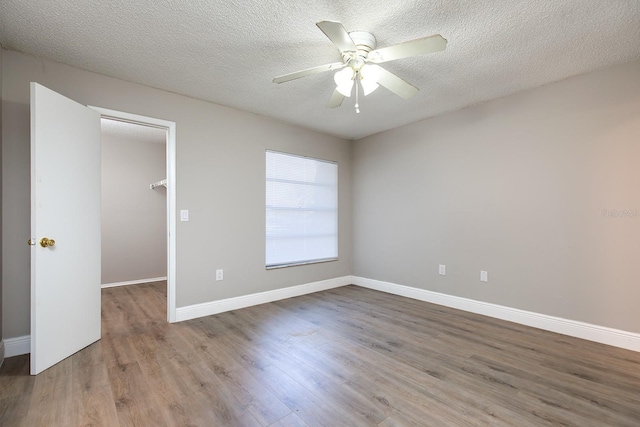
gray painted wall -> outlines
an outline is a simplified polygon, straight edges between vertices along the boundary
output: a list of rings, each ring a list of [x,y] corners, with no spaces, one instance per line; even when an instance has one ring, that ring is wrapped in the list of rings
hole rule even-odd
[[[166,188],[162,187],[150,190],[149,185],[166,177],[166,143],[150,142],[138,140],[132,137],[126,138],[117,137],[102,131],[102,208],[101,212],[102,234],[102,284],[106,284],[162,277],[167,277],[166,205],[167,199]]]
[[[177,223],[177,307],[283,288],[348,275],[352,272],[351,223],[351,148],[349,142],[256,115],[88,72],[11,51],[5,51],[3,65],[3,178],[4,234],[3,238],[4,330],[5,339],[29,334],[29,249],[25,243],[29,233],[29,81],[36,81],[78,102],[177,122],[177,208],[190,210],[190,221]],[[339,243],[340,261],[266,271],[264,264],[264,231],[265,149],[270,149],[336,161],[339,165],[339,226],[341,231]],[[219,268],[224,268],[224,280],[216,283],[214,271]]]
[[[2,136],[3,134],[2,129],[3,113],[2,115],[3,83],[2,73],[3,65],[3,50],[0,46],[0,225],[2,224],[2,147]],[[2,251],[2,231],[3,227],[0,226],[0,343],[3,341],[3,318],[2,299],[3,292],[2,269],[3,260]],[[0,365],[4,359],[4,350],[0,352]],[[2,349],[5,349],[2,345]]]
[[[574,78],[369,137],[354,143],[354,275],[640,333],[640,268],[640,61]],[[489,271],[489,283],[479,282],[480,269]],[[438,276],[438,263],[447,265],[447,276]]]
[[[178,209],[191,209],[191,222],[178,224],[178,307],[352,274],[640,333],[638,257],[640,253],[640,200],[638,195],[640,146],[640,61],[596,72],[379,134],[353,144],[259,116],[87,72],[5,50],[3,61],[3,120],[2,139],[4,338],[29,334],[29,251],[24,239],[29,233],[29,81],[36,81],[81,102],[177,122]],[[264,267],[264,152],[266,148],[338,161],[340,166],[340,262],[266,271]],[[225,268],[225,281],[213,281],[215,268]],[[489,283],[479,283],[479,270],[489,270]],[[437,276],[438,263],[447,264],[447,276]]]

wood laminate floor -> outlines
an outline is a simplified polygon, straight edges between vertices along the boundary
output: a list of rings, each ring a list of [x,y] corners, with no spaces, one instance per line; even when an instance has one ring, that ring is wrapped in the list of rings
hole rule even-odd
[[[164,283],[103,289],[103,339],[35,377],[28,376],[28,356],[8,358],[0,370],[0,426],[49,426],[447,426],[640,426],[640,354],[366,289],[350,286],[175,324],[166,324]]]

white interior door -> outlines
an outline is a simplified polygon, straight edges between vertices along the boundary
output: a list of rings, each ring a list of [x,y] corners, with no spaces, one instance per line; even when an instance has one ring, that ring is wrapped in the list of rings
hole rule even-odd
[[[100,191],[100,114],[36,83],[31,83],[31,339],[31,375],[39,373],[99,339],[101,334],[101,314]],[[44,238],[54,240],[48,246]]]

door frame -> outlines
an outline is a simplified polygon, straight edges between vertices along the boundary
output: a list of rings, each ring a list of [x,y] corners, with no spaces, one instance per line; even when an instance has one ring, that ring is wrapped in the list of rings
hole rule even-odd
[[[167,129],[166,159],[167,187],[167,297],[167,321],[171,323],[176,323],[176,230],[177,226],[176,203],[176,124],[175,122],[98,107],[89,105],[88,107],[100,113],[102,118],[117,120],[147,126],[157,127]]]

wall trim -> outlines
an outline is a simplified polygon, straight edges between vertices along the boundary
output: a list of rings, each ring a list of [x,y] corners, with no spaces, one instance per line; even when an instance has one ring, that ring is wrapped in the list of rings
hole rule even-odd
[[[445,306],[491,317],[587,340],[635,351],[640,353],[640,334],[542,314],[479,301],[440,293],[382,281],[355,276],[352,276],[352,283],[358,286]]]
[[[345,276],[331,279],[263,292],[176,308],[176,321],[183,321],[303,295],[353,284],[358,286],[431,303],[491,317],[561,334],[630,350],[640,352],[640,334],[518,309],[456,296],[449,295],[398,284],[355,276]],[[4,339],[4,354],[6,358],[30,353],[30,335]]]
[[[273,290],[220,300],[180,307],[176,308],[177,321],[183,321],[215,314],[262,304],[308,294],[344,286],[352,284],[352,276],[346,276],[337,278],[304,284]]]
[[[0,339],[0,367],[2,366],[5,358],[5,349],[4,340],[2,339]],[[1,55],[1,51],[0,53]]]
[[[26,335],[13,338],[8,338],[4,340],[5,352],[5,357],[7,358],[20,355],[29,354],[31,350],[30,343],[30,335]]]
[[[164,277],[160,277],[145,279],[140,279],[136,280],[119,282],[104,284],[101,285],[101,288],[106,288],[132,285],[157,282],[168,280],[166,276]]]

